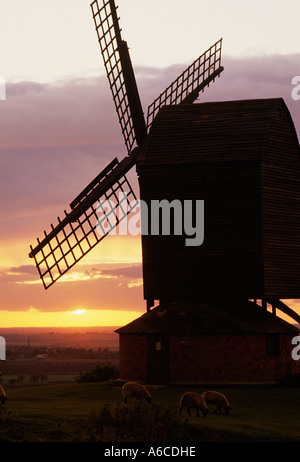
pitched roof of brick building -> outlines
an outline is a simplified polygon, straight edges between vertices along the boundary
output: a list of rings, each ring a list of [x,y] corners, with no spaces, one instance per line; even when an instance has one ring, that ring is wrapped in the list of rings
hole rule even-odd
[[[256,333],[299,333],[299,329],[295,326],[287,322],[270,312],[250,301],[234,302],[184,302],[168,304],[161,304],[130,323],[115,331],[120,334],[127,333],[143,333],[147,334],[156,333],[191,334],[243,333],[247,334]]]

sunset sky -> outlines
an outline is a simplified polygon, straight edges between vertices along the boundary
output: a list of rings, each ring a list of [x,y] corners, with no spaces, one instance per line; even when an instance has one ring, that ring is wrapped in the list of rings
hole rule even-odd
[[[89,0],[13,0],[6,2],[0,1],[0,76],[6,80],[6,100],[0,100],[0,314],[2,327],[85,325],[123,325],[146,311],[143,296],[141,262],[141,245],[139,237],[113,236],[106,238],[62,280],[45,292],[32,260],[28,256],[30,248],[57,219],[81,190],[116,156],[121,160],[126,154],[122,136],[105,74],[91,12]],[[292,78],[300,74],[300,0],[240,1],[236,0],[207,2],[194,0],[118,0],[123,39],[128,42],[144,110],[184,69],[218,39],[223,37],[223,64],[225,69],[221,77],[200,96],[200,101],[226,100],[248,98],[283,97],[291,113],[299,138],[300,134],[300,102],[292,99]],[[138,194],[134,168],[128,176]],[[288,304],[300,313],[300,300],[293,300]]]

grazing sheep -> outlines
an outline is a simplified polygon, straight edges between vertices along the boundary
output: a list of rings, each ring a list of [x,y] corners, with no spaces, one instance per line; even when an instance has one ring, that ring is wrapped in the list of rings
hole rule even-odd
[[[122,392],[125,404],[127,403],[127,399],[130,397],[135,397],[139,399],[145,399],[150,405],[151,401],[151,396],[147,388],[143,385],[133,382],[128,382],[122,386]]]
[[[197,412],[197,416],[199,416],[199,412],[200,410],[205,418],[206,416],[208,411],[206,403],[203,398],[199,393],[191,392],[186,392],[181,396],[180,403],[180,416],[184,407],[187,407],[187,410],[190,417],[191,415],[191,408],[195,408]]]
[[[229,402],[225,395],[216,391],[207,391],[202,394],[202,396],[207,404],[214,404],[217,406],[214,412],[214,413],[219,412],[221,413],[221,409],[224,408],[225,413],[228,414],[231,409]]]
[[[6,398],[6,394],[4,388],[3,389],[2,385],[0,385],[0,400],[2,404],[5,404]]]

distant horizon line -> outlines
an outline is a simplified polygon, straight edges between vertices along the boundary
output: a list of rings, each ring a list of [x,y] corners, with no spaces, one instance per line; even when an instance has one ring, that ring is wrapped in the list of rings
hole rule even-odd
[[[86,328],[90,329],[95,328],[95,329],[100,328],[102,329],[107,328],[117,328],[121,327],[120,325],[114,326],[116,325],[98,325],[94,326],[88,325],[79,326],[75,325],[69,326],[58,326],[52,325],[54,326],[12,326],[0,327],[0,331],[6,329],[68,329],[73,328],[73,329],[77,328],[79,329]]]

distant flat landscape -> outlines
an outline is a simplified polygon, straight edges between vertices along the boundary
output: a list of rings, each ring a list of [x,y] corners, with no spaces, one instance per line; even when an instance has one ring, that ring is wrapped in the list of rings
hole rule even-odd
[[[28,345],[32,346],[55,347],[61,347],[85,348],[90,349],[107,348],[111,350],[119,350],[119,338],[118,334],[114,332],[119,326],[100,327],[55,327],[51,328],[47,327],[0,328],[0,336],[4,337],[7,348],[11,346],[23,346]]]

